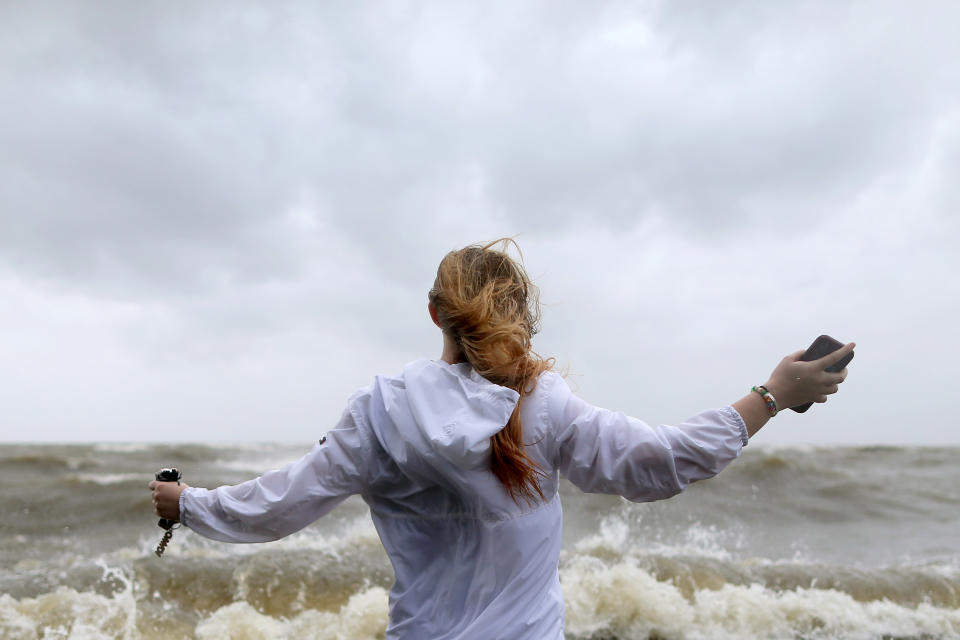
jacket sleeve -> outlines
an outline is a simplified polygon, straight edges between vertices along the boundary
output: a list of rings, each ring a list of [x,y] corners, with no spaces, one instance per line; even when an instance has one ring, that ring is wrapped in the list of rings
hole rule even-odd
[[[233,486],[223,486],[213,490],[189,487],[180,495],[180,519],[183,525],[206,537],[225,542],[263,542],[275,540],[299,530],[327,513],[352,494],[361,492],[366,484],[366,474],[371,455],[368,435],[359,428],[348,410],[333,430],[303,458],[280,469],[268,472],[258,478]]]
[[[676,426],[662,425],[653,427],[626,415],[592,406],[573,394],[564,380],[558,377],[548,397],[548,414],[555,437],[553,455],[556,466],[565,477],[585,492],[617,494],[637,503],[667,498],[680,492],[693,482],[714,476],[739,455],[748,438],[746,427],[740,415],[730,406],[704,411]]]

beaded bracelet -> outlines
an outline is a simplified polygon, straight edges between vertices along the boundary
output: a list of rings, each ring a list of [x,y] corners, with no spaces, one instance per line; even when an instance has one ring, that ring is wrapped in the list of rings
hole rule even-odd
[[[775,397],[773,395],[765,386],[762,385],[752,386],[751,391],[759,393],[764,401],[770,417],[775,416],[778,412],[778,408]]]

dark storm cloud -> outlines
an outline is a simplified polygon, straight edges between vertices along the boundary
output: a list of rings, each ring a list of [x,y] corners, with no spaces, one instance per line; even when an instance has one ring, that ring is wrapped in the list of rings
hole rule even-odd
[[[208,63],[192,64],[209,44],[192,32],[183,34],[188,51],[183,51],[171,32],[170,18],[132,13],[119,4],[99,15],[75,6],[29,16],[15,15],[5,28],[25,35],[9,40],[7,58],[18,62],[6,71],[2,89],[7,116],[2,127],[4,173],[10,177],[3,195],[3,249],[17,267],[54,278],[63,277],[94,283],[132,280],[131,284],[175,282],[176,287],[191,287],[194,278],[221,270],[265,276],[295,268],[296,254],[281,250],[288,238],[276,238],[277,219],[292,196],[278,167],[268,158],[269,133],[261,130],[258,110],[242,108],[231,93],[231,67],[218,65],[216,81],[202,82]],[[10,13],[32,9],[7,7]]]
[[[955,68],[957,11],[952,5],[880,3],[798,5],[683,3],[500,6],[283,4],[87,5],[7,4],[3,10],[2,124],[0,256],[15,270],[120,294],[133,286],[174,290],[203,290],[226,280],[270,281],[302,278],[324,242],[345,242],[390,267],[383,277],[402,279],[425,268],[418,261],[437,229],[471,216],[499,219],[505,229],[557,234],[580,220],[627,230],[650,214],[667,216],[674,224],[729,233],[785,200],[816,213],[830,203],[854,198],[879,176],[918,161],[929,146],[937,113],[956,102]]]
[[[80,438],[129,438],[129,424],[153,425],[150,437],[198,438],[263,437],[262,424],[280,411],[289,421],[280,437],[312,436],[317,414],[336,418],[343,399],[377,371],[394,371],[403,361],[434,354],[439,336],[425,315],[426,292],[442,254],[469,242],[517,233],[548,306],[537,346],[581,374],[584,398],[653,419],[669,420],[742,393],[784,354],[825,330],[862,341],[846,402],[781,438],[820,441],[905,441],[902,423],[921,424],[924,442],[948,441],[949,365],[937,359],[958,350],[950,320],[957,315],[956,179],[960,146],[959,10],[954,3],[597,2],[425,3],[62,3],[4,3],[0,8],[0,310],[0,333],[17,337],[5,347],[11,367],[0,370],[0,400],[8,423],[56,440],[75,422],[87,429]],[[926,371],[926,403],[876,403],[913,387],[915,370]]]

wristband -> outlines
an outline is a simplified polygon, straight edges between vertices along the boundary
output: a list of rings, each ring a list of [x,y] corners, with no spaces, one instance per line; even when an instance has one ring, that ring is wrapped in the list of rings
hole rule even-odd
[[[775,397],[773,395],[765,386],[762,385],[752,386],[751,391],[760,394],[765,404],[770,417],[774,417],[778,412],[778,408]]]

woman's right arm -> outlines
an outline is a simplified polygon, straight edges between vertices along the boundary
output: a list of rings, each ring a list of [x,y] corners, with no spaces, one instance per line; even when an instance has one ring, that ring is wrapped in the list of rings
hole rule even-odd
[[[557,380],[549,399],[549,411],[554,433],[554,463],[562,475],[584,492],[614,494],[636,502],[652,501],[668,498],[680,492],[693,482],[714,476],[738,456],[748,439],[747,427],[739,414],[730,406],[704,411],[679,424],[654,426],[624,414],[593,406],[573,394],[563,380]]]
[[[846,368],[839,372],[829,372],[825,369],[840,361],[856,347],[855,343],[848,343],[839,349],[817,360],[807,361],[799,360],[804,351],[798,351],[783,358],[771,374],[769,379],[764,385],[774,397],[779,410],[784,410],[810,402],[823,403],[827,401],[827,396],[836,393],[847,374]],[[771,419],[763,398],[758,393],[752,392],[732,404],[744,420],[750,438]]]
[[[738,456],[748,440],[771,418],[761,395],[753,392],[729,406],[704,411],[679,424],[652,426],[626,415],[593,406],[574,395],[564,381],[557,379],[548,397],[548,413],[554,436],[553,458],[556,466],[567,479],[584,491],[617,494],[633,501],[649,501],[667,498],[678,493],[691,483],[714,476]],[[831,373],[822,370],[846,356],[854,348],[852,343],[817,361],[801,362],[800,351],[783,359],[765,385],[776,398],[781,409],[809,402],[825,402],[827,395],[834,393],[847,372]]]

